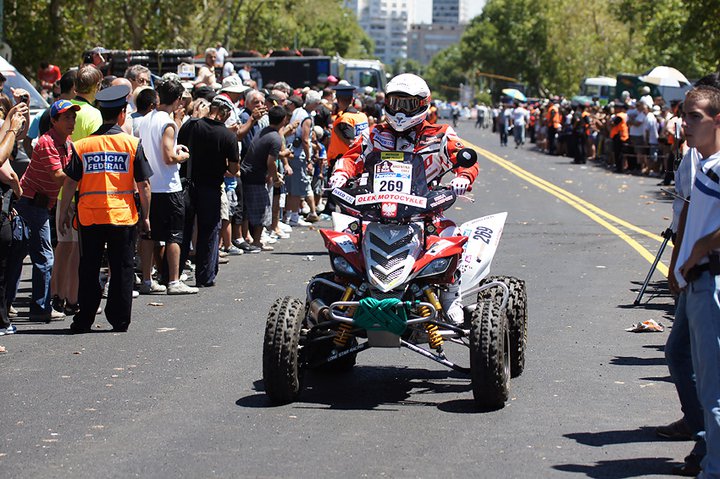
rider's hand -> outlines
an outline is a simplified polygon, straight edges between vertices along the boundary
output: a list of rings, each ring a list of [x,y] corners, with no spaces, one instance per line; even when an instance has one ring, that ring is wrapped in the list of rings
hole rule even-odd
[[[341,174],[334,174],[330,177],[329,182],[329,187],[334,188],[340,188],[344,186],[347,182],[347,178],[345,175]]]
[[[457,196],[461,196],[466,193],[471,182],[468,178],[461,176],[457,177],[451,181],[450,185]]]

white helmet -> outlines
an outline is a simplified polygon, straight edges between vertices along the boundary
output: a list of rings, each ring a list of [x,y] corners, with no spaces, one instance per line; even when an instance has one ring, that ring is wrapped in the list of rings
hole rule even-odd
[[[389,124],[395,131],[402,132],[408,130],[423,122],[430,108],[431,96],[427,83],[417,75],[405,73],[395,76],[387,85],[385,103],[385,115]]]

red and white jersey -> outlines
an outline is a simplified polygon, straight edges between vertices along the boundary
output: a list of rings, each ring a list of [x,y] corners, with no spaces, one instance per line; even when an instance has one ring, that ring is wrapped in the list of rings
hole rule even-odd
[[[357,137],[348,150],[336,163],[334,173],[344,174],[349,178],[360,176],[363,172],[365,159],[372,151],[390,151],[415,152],[423,157],[428,183],[436,178],[441,172],[450,168],[456,161],[456,155],[465,146],[452,127],[445,124],[432,124],[425,121],[415,128],[405,132],[397,132],[385,124],[376,125],[368,135],[361,135]],[[456,175],[468,178],[473,183],[479,171],[479,167],[476,163],[472,168],[458,168]]]

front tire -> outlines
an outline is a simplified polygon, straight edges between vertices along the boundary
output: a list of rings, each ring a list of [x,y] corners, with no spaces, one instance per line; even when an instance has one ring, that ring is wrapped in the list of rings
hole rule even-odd
[[[266,324],[263,349],[263,379],[266,393],[272,403],[278,405],[291,403],[297,399],[301,390],[301,371],[299,359],[299,349],[300,331],[304,313],[304,304],[301,300],[290,297],[278,298],[270,309]]]
[[[510,336],[510,355],[511,377],[515,378],[521,375],[524,370],[527,345],[528,316],[527,311],[527,295],[524,280],[509,276],[491,276],[482,282],[486,283],[496,281],[505,283],[509,290],[509,296],[506,308],[506,313]],[[502,302],[503,294],[502,288],[495,287],[478,292],[478,301],[491,300],[499,306]]]
[[[508,349],[509,337],[506,317],[492,301],[480,301],[472,316],[470,327],[470,358],[471,380],[474,398],[477,405],[486,409],[498,409],[503,408],[509,396],[509,389],[510,367]]]

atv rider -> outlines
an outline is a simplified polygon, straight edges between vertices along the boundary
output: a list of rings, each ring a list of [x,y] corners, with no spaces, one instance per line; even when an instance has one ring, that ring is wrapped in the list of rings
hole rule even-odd
[[[433,124],[425,121],[431,106],[431,93],[426,82],[417,75],[404,73],[394,77],[387,85],[385,104],[385,117],[387,122],[375,126],[369,134],[358,136],[349,149],[336,163],[334,171],[329,181],[329,185],[334,188],[343,186],[351,178],[359,176],[363,173],[365,159],[372,151],[393,151],[414,152],[423,158],[428,183],[432,181],[456,163],[456,155],[465,146],[452,128],[446,124]],[[459,291],[460,287],[459,279],[442,292],[440,299],[443,307],[452,321],[457,324],[463,324],[463,314]],[[457,168],[455,178],[449,183],[456,195],[463,195],[474,181],[479,171],[478,164],[468,168]],[[446,234],[454,230],[450,229]]]

